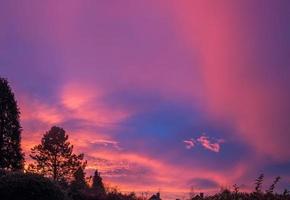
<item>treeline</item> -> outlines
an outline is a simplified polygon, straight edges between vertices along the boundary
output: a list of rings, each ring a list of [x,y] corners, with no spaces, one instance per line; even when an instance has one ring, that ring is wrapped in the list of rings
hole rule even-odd
[[[45,133],[41,139],[40,143],[31,149],[30,157],[32,161],[27,167],[24,167],[25,160],[23,152],[21,148],[21,135],[22,129],[20,123],[20,112],[15,97],[7,80],[0,77],[0,199],[7,200],[21,199],[24,200],[137,200],[135,193],[127,194],[122,194],[115,189],[105,188],[100,173],[96,170],[93,177],[86,177],[85,170],[87,163],[84,159],[84,154],[75,154],[73,145],[68,141],[69,137],[63,128],[55,126]]]
[[[262,187],[264,180],[264,174],[261,174],[255,181],[254,185],[256,186],[252,192],[242,192],[240,191],[240,187],[236,184],[233,185],[233,189],[232,190],[228,189],[221,189],[219,193],[209,196],[204,196],[203,192],[197,195],[193,194],[192,192],[189,199],[194,200],[290,200],[290,192],[286,189],[281,193],[276,193],[275,190],[276,187],[278,182],[280,181],[281,177],[276,177],[273,182],[269,187],[268,189],[264,191],[263,192]]]

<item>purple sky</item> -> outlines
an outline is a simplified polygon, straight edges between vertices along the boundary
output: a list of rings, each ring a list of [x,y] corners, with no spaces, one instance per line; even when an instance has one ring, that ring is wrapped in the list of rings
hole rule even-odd
[[[89,163],[88,174],[95,168],[99,168],[107,184],[116,185],[123,191],[146,191],[155,192],[160,190],[164,197],[172,198],[186,196],[191,186],[197,191],[215,192],[222,186],[230,187],[235,183],[242,185],[245,190],[253,189],[253,181],[261,172],[265,173],[267,184],[279,174],[282,178],[279,189],[290,188],[290,151],[289,147],[290,135],[290,25],[290,1],[224,1],[220,2],[204,1],[54,1],[0,1],[0,75],[8,79],[15,93],[22,113],[21,118],[23,129],[23,146],[27,156],[31,147],[40,141],[41,136],[53,125],[61,126],[67,131],[78,152],[84,152]]]

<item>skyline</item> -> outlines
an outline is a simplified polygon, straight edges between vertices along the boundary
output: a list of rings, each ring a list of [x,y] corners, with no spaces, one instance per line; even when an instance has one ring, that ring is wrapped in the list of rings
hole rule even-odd
[[[290,135],[289,121],[290,115],[290,86],[289,75],[290,29],[288,23],[290,19],[290,4],[286,1],[265,2],[253,1],[225,1],[221,5],[216,2],[135,1],[108,1],[104,2],[86,1],[48,1],[27,3],[12,1],[0,1],[0,75],[8,79],[13,89],[21,111],[22,145],[27,158],[31,147],[39,142],[42,135],[54,125],[63,127],[68,133],[76,151],[85,153],[85,157],[88,161],[88,174],[98,167],[106,183],[118,186],[121,190],[136,191],[158,191],[180,195],[189,192],[190,187],[194,187],[196,191],[215,192],[222,186],[230,187],[234,184],[242,184],[245,190],[253,188],[253,181],[261,173],[265,173],[266,188],[276,176],[282,176],[279,189],[290,188],[290,151],[289,147]]]

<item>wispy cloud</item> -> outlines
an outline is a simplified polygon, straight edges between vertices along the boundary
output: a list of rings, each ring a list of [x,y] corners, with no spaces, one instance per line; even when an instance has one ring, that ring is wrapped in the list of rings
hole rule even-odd
[[[202,135],[196,139],[190,138],[192,139],[186,140],[184,140],[185,146],[187,149],[191,149],[197,145],[195,144],[199,144],[201,145],[206,149],[217,153],[220,152],[221,147],[221,143],[225,142],[223,141],[225,140],[221,139],[216,140],[207,136],[204,134]]]
[[[119,146],[119,142],[111,140],[100,139],[96,139],[98,140],[94,140],[90,142],[95,145],[100,145],[106,147],[112,147],[118,150],[121,150],[121,147]]]
[[[204,136],[200,136],[197,140],[203,147],[214,152],[217,152],[217,154],[220,150],[220,143],[219,141],[215,142],[210,141],[210,138],[206,136],[202,135]]]
[[[195,140],[191,138],[192,139],[182,141],[185,143],[185,147],[188,149],[190,149],[194,147],[196,142],[195,141]]]

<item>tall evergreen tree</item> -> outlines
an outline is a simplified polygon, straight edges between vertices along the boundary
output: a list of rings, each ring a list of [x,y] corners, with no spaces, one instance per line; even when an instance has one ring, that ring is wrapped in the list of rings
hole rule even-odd
[[[35,171],[44,175],[51,178],[56,181],[61,181],[65,180],[69,182],[73,178],[73,174],[77,171],[78,168],[84,166],[84,162],[83,161],[84,155],[82,154],[77,155],[73,153],[73,147],[68,140],[68,136],[65,132],[65,130],[59,127],[54,126],[46,133],[44,135],[41,141],[41,144],[34,146],[31,151],[30,157],[36,162],[30,166]]]
[[[81,167],[79,167],[75,172],[73,175],[73,179],[74,178],[71,185],[74,187],[76,187],[78,189],[83,189],[87,187],[86,178],[85,179],[85,174],[84,170],[85,166]]]
[[[96,170],[93,177],[92,190],[93,188],[96,192],[97,190],[97,193],[101,194],[105,194],[105,188],[102,180],[102,176],[101,178],[99,171],[98,173],[98,170]]]
[[[0,168],[10,170],[19,170],[23,169],[24,163],[24,155],[20,146],[21,142],[21,131],[22,131],[19,120],[20,116],[20,112],[16,100],[7,80],[0,77]]]
[[[86,200],[89,198],[86,198],[86,189],[88,189],[88,187],[85,178],[85,174],[84,170],[85,166],[81,167],[79,167],[75,172],[73,176],[73,180],[70,186],[69,191],[68,193],[72,200]]]

